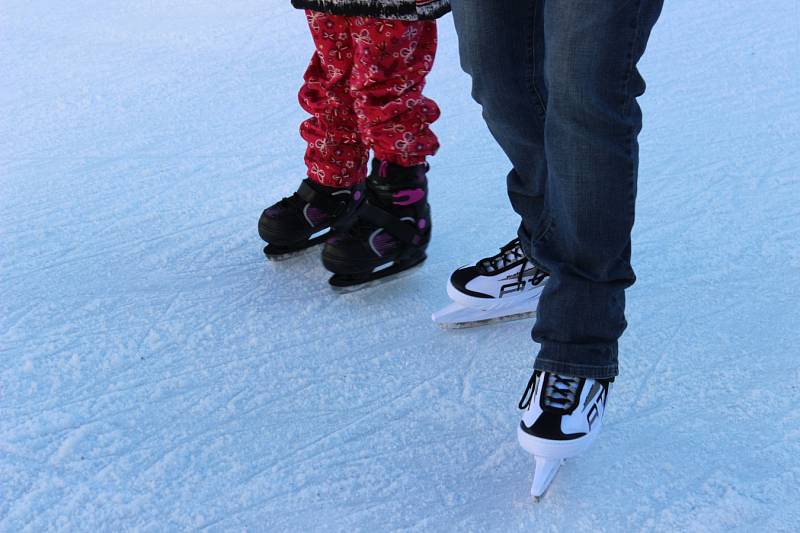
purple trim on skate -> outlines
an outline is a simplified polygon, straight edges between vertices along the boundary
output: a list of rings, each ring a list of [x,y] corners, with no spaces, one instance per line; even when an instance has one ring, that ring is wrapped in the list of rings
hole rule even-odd
[[[409,189],[407,190],[403,190],[393,194],[394,201],[392,205],[405,206],[412,205],[424,199],[425,197],[425,191],[422,189]]]
[[[386,255],[397,247],[398,241],[386,231],[383,231],[373,238],[371,243],[374,251],[378,253],[378,255],[382,257]]]
[[[329,219],[329,215],[320,209],[314,207],[309,205],[306,210],[306,214],[308,219],[312,226],[317,226]]]

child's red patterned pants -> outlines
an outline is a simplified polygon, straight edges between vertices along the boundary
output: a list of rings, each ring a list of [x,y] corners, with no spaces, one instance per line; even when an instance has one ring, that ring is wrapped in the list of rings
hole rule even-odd
[[[365,180],[370,148],[378,159],[402,166],[420,165],[438,150],[438,140],[428,126],[439,117],[439,109],[435,102],[422,95],[426,77],[433,65],[437,43],[436,24],[432,21],[409,22],[369,18],[335,16],[307,10],[306,15],[317,49],[305,74],[305,82],[299,94],[300,104],[313,116],[301,124],[301,135],[308,144],[305,159],[309,178],[326,186],[348,187]]]

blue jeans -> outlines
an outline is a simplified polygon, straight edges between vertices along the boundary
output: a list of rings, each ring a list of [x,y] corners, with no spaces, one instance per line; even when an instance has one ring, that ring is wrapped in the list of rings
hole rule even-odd
[[[514,166],[507,179],[508,193],[515,211],[523,218],[518,233],[527,256],[551,275],[542,295],[532,336],[541,346],[534,368],[577,377],[608,378],[618,374],[618,340],[625,328],[625,290],[636,281],[630,262],[638,166],[638,135],[643,120],[636,98],[644,92],[645,84],[636,67],[662,7],[663,0],[452,0],[462,66],[471,75],[473,98],[482,105],[484,121]]]

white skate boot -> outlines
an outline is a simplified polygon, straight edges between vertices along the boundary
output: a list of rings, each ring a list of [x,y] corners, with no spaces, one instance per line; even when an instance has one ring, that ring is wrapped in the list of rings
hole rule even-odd
[[[473,327],[496,322],[520,319],[535,316],[538,301],[545,284],[548,274],[531,263],[522,250],[518,239],[514,239],[500,250],[500,254],[480,260],[475,265],[462,267],[453,272],[448,282],[447,293],[454,303],[432,314],[432,320],[438,325],[445,328],[456,328]]]
[[[611,380],[607,379],[600,380],[562,376],[547,372],[534,371],[519,405],[520,409],[525,410],[517,432],[520,445],[535,458],[535,468],[531,494],[535,501],[539,501],[551,483],[562,463],[567,459],[579,455],[587,449],[598,435],[601,429]]]

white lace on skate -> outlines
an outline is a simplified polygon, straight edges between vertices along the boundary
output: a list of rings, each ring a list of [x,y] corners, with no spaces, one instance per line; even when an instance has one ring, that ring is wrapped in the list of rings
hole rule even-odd
[[[546,376],[546,380],[543,385],[542,398],[542,406],[557,410],[569,410],[574,406],[577,399],[577,393],[580,387],[581,379],[549,373]],[[519,407],[522,411],[528,408],[534,396],[536,386],[536,379],[540,376],[540,372],[534,372],[531,377],[519,403]]]
[[[493,273],[507,266],[523,260],[528,261],[522,250],[519,239],[514,239],[506,245],[502,247],[500,253],[488,258],[483,259],[478,262],[478,266],[487,274]]]
[[[575,378],[553,374],[547,374],[548,378],[544,385],[543,396],[543,406],[558,409],[570,409],[575,403],[577,399],[577,392],[580,386],[580,378]]]

